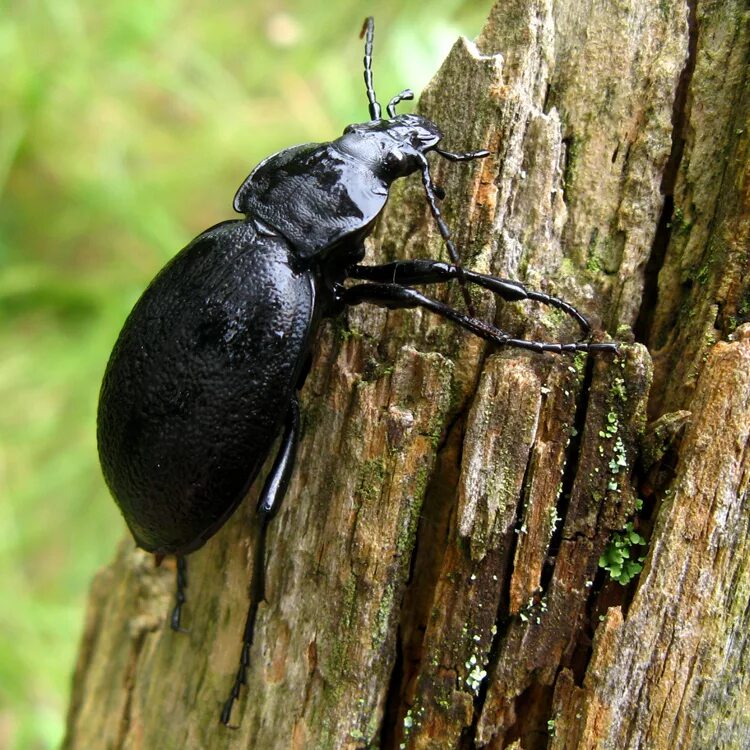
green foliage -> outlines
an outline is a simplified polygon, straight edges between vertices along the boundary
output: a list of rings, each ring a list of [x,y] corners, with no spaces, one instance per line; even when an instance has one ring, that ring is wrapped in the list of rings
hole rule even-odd
[[[366,102],[359,67],[362,54],[358,33],[365,9],[356,4],[306,4],[296,0],[284,4],[235,2],[182,4],[174,0],[114,0],[104,3],[57,0],[52,3],[6,3],[0,16],[0,59],[3,75],[0,105],[0,435],[0,694],[0,746],[9,750],[58,747],[62,735],[69,682],[82,625],[85,596],[93,572],[112,558],[124,527],[100,477],[95,446],[95,409],[101,375],[115,336],[134,301],[155,272],[199,231],[231,216],[232,192],[261,157],[290,144],[334,138],[347,123],[366,119]],[[443,0],[429,4],[385,2],[377,6],[375,83],[383,101],[406,86],[423,87],[459,32],[475,34],[490,4]]]
[[[628,522],[622,531],[613,533],[605,549],[598,562],[599,566],[607,571],[612,579],[623,585],[627,584],[642,571],[645,554],[637,556],[634,547],[640,547],[646,545],[646,541],[639,533],[634,530],[632,522]]]

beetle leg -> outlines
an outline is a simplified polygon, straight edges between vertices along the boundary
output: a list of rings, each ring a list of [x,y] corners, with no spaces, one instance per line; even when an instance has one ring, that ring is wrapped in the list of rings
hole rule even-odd
[[[617,351],[617,344],[607,342],[599,343],[580,342],[568,343],[552,343],[514,338],[507,333],[479,319],[468,316],[411,288],[392,283],[366,283],[348,287],[342,297],[345,304],[354,305],[367,302],[394,309],[421,307],[450,320],[480,337],[497,345],[515,347],[540,352],[569,353],[597,351]]]
[[[272,517],[278,510],[287,488],[293,467],[299,438],[300,424],[299,404],[296,394],[291,400],[281,444],[272,468],[266,480],[257,505],[257,512],[262,515]]]
[[[438,147],[434,147],[434,151],[444,158],[451,161],[458,162],[473,160],[479,158],[483,158],[490,155],[490,151],[484,149],[471,152],[464,152],[458,153],[446,151]]]
[[[466,272],[460,264],[458,252],[452,240],[452,235],[443,218],[437,203],[438,198],[436,194],[429,169],[429,165],[424,155],[419,155],[421,166],[422,181],[428,203],[450,257],[455,265],[457,278],[461,287],[461,292],[469,315],[474,317],[475,311],[466,285]]]
[[[295,394],[291,400],[280,447],[261,492],[257,507],[261,521],[258,539],[256,543],[252,578],[250,588],[250,601],[243,635],[240,662],[230,694],[224,704],[221,715],[221,722],[225,725],[229,725],[232,708],[240,693],[241,687],[247,683],[247,672],[250,661],[250,653],[254,636],[254,628],[258,605],[265,597],[264,588],[265,556],[266,532],[268,523],[278,510],[285,494],[294,464],[300,429],[300,419],[298,398]]]
[[[440,283],[458,278],[461,271],[467,282],[476,284],[491,291],[502,299],[508,301],[533,300],[559,309],[574,318],[581,328],[584,336],[589,335],[591,328],[589,322],[574,306],[557,297],[529,289],[519,282],[474,272],[445,262],[425,259],[417,259],[396,262],[375,266],[354,266],[350,271],[350,276],[371,281],[386,282],[402,285]]]
[[[250,601],[243,634],[239,666],[229,696],[223,706],[220,718],[222,724],[229,726],[232,708],[240,693],[241,687],[247,683],[247,672],[250,661],[250,653],[254,635],[254,629],[258,606],[264,598],[264,575],[266,536],[268,522],[272,516],[264,514],[261,518],[260,527],[254,553],[254,559],[252,576],[250,588]]]
[[[187,587],[187,564],[186,557],[182,555],[176,555],[176,578],[175,605],[172,611],[170,622],[171,629],[180,632],[188,632],[181,628],[181,622],[182,608],[186,601],[185,591]]]

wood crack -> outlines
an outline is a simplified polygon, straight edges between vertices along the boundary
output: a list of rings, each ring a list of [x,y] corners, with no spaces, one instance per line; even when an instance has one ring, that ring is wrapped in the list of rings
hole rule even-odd
[[[650,252],[647,259],[644,280],[644,288],[639,313],[634,328],[635,340],[647,345],[651,338],[654,313],[658,303],[659,287],[659,273],[665,261],[671,236],[674,216],[674,191],[678,170],[682,160],[686,141],[685,130],[689,122],[687,107],[688,94],[695,69],[697,53],[697,43],[696,0],[685,0],[688,11],[688,54],[678,82],[673,103],[671,149],[662,177],[660,189],[664,197],[664,203]]]

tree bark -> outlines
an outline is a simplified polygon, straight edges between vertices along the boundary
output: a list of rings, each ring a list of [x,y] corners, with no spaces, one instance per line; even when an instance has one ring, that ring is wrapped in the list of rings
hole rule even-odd
[[[737,748],[750,746],[750,242],[750,114],[748,10],[741,1],[615,0],[501,0],[475,44],[461,39],[421,98],[420,110],[440,125],[452,150],[488,147],[492,156],[465,166],[436,161],[433,178],[449,195],[442,205],[467,267],[517,279],[575,303],[624,343],[618,355],[559,357],[493,348],[424,312],[359,307],[325,325],[302,397],[304,430],[291,490],[268,532],[266,600],[258,608],[247,686],[233,712],[234,732],[217,721],[236,669],[258,531],[253,511],[259,482],[226,526],[189,560],[185,635],[167,628],[175,572],[124,542],[113,564],[95,578],[74,684],[65,748],[651,748]],[[368,261],[444,255],[418,178],[398,184],[370,248]],[[555,311],[522,303],[500,305],[472,290],[479,315],[526,337],[554,340],[573,334]],[[626,586],[614,581],[597,562],[626,528],[647,539],[647,547],[628,542],[632,562],[643,554],[643,570]],[[456,288],[430,292],[461,307]]]

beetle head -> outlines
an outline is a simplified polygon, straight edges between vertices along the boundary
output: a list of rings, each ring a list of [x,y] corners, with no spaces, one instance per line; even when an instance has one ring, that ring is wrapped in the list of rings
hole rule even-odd
[[[413,91],[406,89],[392,98],[386,108],[389,120],[382,120],[382,109],[375,92],[372,71],[372,54],[374,31],[373,17],[367,17],[359,37],[365,37],[364,78],[371,122],[346,128],[343,136],[334,143],[351,157],[365,164],[377,178],[388,184],[395,179],[417,171],[421,172],[427,200],[452,261],[459,267],[459,279],[469,314],[473,314],[473,308],[466,288],[458,254],[451,238],[451,233],[442,217],[437,202],[445,193],[433,184],[425,153],[431,150],[452,161],[466,161],[487,156],[489,152],[484,150],[464,153],[455,153],[442,150],[437,145],[443,136],[435,124],[423,117],[414,114],[396,115],[396,105],[401,101],[414,99]]]
[[[442,138],[442,133],[433,122],[422,116],[415,114],[401,114],[393,117],[389,120],[383,120],[379,121],[385,131],[393,139],[403,144],[407,144],[417,151],[424,153],[435,147]]]
[[[388,184],[394,180],[420,170],[424,164],[424,154],[435,147],[443,136],[435,124],[422,116],[404,113],[389,120],[376,120],[348,126],[341,137],[335,141],[336,147],[343,153],[357,161],[370,170],[376,176]]]

